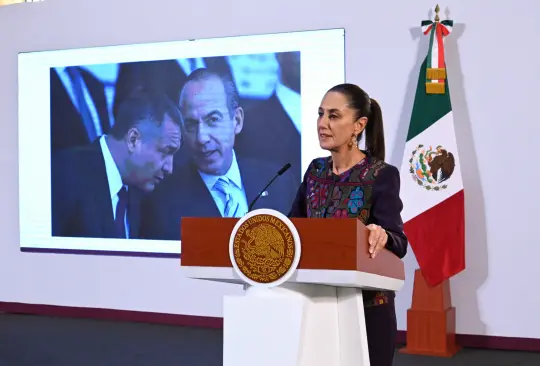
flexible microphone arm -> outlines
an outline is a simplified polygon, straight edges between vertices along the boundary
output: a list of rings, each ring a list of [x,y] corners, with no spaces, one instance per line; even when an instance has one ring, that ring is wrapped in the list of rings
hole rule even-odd
[[[272,183],[280,176],[284,173],[291,167],[291,163],[288,163],[282,167],[278,172],[263,189],[259,192],[255,198],[251,203],[249,206],[248,211],[249,213],[252,209],[252,208],[261,196]]]

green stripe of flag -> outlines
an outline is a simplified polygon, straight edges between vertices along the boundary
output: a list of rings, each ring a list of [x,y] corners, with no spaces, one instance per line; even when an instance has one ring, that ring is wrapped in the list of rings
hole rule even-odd
[[[407,141],[411,140],[435,123],[452,110],[451,102],[449,93],[448,80],[445,80],[445,94],[427,94],[425,85],[426,81],[426,71],[429,54],[421,65],[416,93],[408,132]]]

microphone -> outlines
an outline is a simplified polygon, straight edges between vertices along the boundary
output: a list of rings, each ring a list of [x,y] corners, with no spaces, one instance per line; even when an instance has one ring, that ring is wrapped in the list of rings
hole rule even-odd
[[[258,200],[270,185],[280,176],[284,173],[291,167],[291,163],[288,163],[282,167],[277,173],[269,182],[258,194],[249,206],[248,211],[249,212],[251,211],[253,206]]]

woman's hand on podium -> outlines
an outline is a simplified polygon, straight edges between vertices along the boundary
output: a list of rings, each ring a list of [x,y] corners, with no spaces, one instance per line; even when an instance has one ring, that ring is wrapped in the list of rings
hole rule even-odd
[[[368,239],[369,245],[369,252],[374,259],[378,253],[386,246],[388,240],[388,236],[387,232],[383,228],[378,225],[371,224],[366,227],[370,230],[370,234]]]

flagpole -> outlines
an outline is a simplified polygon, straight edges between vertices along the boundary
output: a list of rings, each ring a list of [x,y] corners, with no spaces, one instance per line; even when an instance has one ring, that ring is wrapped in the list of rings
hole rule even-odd
[[[425,277],[421,269],[416,269],[414,276],[412,303],[407,312],[406,346],[398,351],[401,353],[433,356],[440,357],[453,357],[460,349],[456,342],[456,309],[452,305],[449,279],[446,279],[435,286],[430,286],[426,278],[433,280],[433,277]],[[434,104],[448,92],[446,81],[446,67],[444,57],[444,46],[442,40],[450,31],[452,21],[441,21],[439,15],[440,7],[436,4],[434,21],[422,21],[423,33],[430,36],[430,49],[425,61],[425,70],[421,70],[421,77],[419,81],[419,88],[422,89],[422,78],[425,74],[425,97],[421,98],[424,103]],[[418,240],[414,242],[409,238],[414,251],[416,247],[420,251],[415,253],[417,260],[421,254],[420,248],[427,247],[431,244]],[[429,235],[421,235],[423,241],[428,240]],[[407,231],[408,223],[405,222],[405,231],[408,236]],[[426,228],[421,228],[424,232]]]

